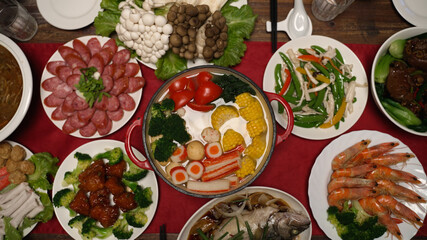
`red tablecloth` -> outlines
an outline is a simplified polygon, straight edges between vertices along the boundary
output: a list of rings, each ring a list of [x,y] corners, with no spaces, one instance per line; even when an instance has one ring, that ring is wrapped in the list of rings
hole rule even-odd
[[[9,139],[23,144],[33,152],[40,152],[47,151],[62,160],[77,147],[92,140],[77,138],[63,134],[49,119],[42,107],[40,97],[40,80],[43,69],[48,60],[60,44],[35,44],[21,43],[19,45],[25,53],[32,68],[34,83],[33,97],[30,108],[23,122]],[[266,186],[280,189],[292,195],[302,202],[306,208],[310,211],[308,195],[308,180],[313,163],[324,147],[330,143],[333,139],[317,141],[303,139],[292,134],[287,140],[276,148],[266,169],[252,185],[257,186]],[[176,191],[164,182],[158,177],[160,198],[157,211],[153,220],[147,229],[147,233],[159,233],[159,226],[166,223],[168,232],[178,233],[193,213],[210,199],[191,197]],[[407,133],[390,122],[377,108],[370,95],[366,108],[360,119],[349,131],[362,130],[374,130],[387,133],[399,139],[409,146],[422,162],[426,164],[427,142],[425,138]],[[266,42],[247,42],[247,51],[241,63],[234,68],[249,77],[262,88],[264,70],[272,54],[270,43]],[[131,121],[143,115],[149,101],[155,92],[163,83],[154,76],[154,71],[142,65],[142,73],[148,81],[143,91],[143,98],[136,112]],[[348,44],[347,46],[354,51],[363,64],[368,76],[370,76],[372,62],[379,45],[356,44]],[[32,232],[36,233],[66,233],[61,227],[56,217],[47,223],[38,225]],[[124,141],[126,130],[129,123],[121,129],[105,138]],[[134,146],[143,152],[142,137],[135,133],[132,140]],[[313,235],[325,235],[322,231],[312,217],[313,221]],[[427,226],[419,230],[418,235],[427,236]],[[278,126],[278,131],[283,131],[282,127]]]

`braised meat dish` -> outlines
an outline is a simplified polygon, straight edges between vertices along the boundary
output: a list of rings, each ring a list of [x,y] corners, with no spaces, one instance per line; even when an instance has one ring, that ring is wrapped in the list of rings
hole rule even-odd
[[[389,73],[386,84],[386,89],[390,98],[398,102],[412,111],[417,116],[422,119],[427,115],[425,105],[427,102],[427,88],[423,87],[427,81],[427,39],[422,39],[422,40],[415,38],[416,39],[411,39],[406,42],[403,57],[405,61],[397,60],[391,63]]]
[[[136,208],[138,206],[132,192],[127,192],[121,180],[127,165],[124,160],[114,165],[105,164],[103,160],[101,159],[95,161],[84,171],[79,175],[79,190],[74,199],[70,204],[70,208],[82,215],[88,216],[100,222],[103,227],[108,227],[113,225],[120,216],[120,210],[126,212]]]

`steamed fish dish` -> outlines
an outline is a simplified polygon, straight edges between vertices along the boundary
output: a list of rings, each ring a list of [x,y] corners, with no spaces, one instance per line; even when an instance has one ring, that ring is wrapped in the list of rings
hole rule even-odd
[[[188,240],[205,239],[269,239],[275,240],[286,239],[298,239],[298,235],[307,229],[311,223],[310,219],[305,215],[294,210],[283,200],[262,192],[250,193],[246,193],[231,197],[226,201],[218,203],[198,220],[194,225],[190,231]]]

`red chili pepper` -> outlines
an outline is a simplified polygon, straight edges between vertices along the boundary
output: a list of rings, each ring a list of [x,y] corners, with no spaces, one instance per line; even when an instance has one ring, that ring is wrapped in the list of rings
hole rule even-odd
[[[287,74],[287,77],[280,92],[279,93],[280,97],[281,95],[282,97],[283,93],[284,95],[289,86],[291,81],[291,75],[289,69],[285,69],[285,73]]]

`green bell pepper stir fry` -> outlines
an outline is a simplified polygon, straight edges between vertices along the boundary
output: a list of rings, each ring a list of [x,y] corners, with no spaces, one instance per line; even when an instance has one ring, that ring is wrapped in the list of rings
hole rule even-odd
[[[351,74],[351,65],[346,64],[339,50],[331,47],[325,49],[319,46],[314,45],[309,48],[299,48],[295,53],[291,48],[285,53],[279,52],[282,62],[277,64],[274,71],[275,83],[275,90],[276,94],[283,93],[282,97],[291,105],[294,115],[294,122],[296,126],[307,128],[327,128],[333,126],[338,130],[340,122],[344,121],[347,114],[351,113],[351,105],[357,100],[355,99],[356,77]],[[285,72],[290,73],[291,82],[287,90],[283,92],[284,79],[288,77]],[[279,114],[284,112],[283,106],[279,105]],[[345,111],[338,111],[344,107]]]

